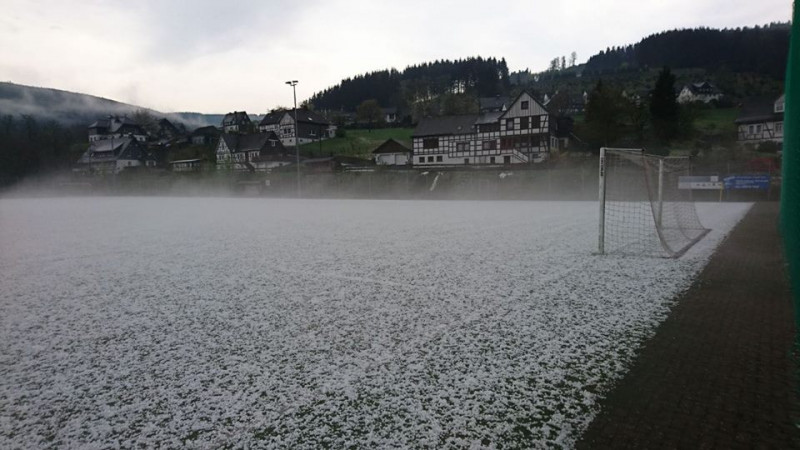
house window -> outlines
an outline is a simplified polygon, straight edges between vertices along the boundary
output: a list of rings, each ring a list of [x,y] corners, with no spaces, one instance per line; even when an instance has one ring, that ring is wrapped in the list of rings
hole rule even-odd
[[[530,117],[526,116],[520,118],[520,129],[528,129],[529,127],[529,121]]]
[[[316,134],[315,130],[311,129],[313,130],[310,130],[310,136],[316,136]]]
[[[507,119],[506,122],[506,130],[509,131],[514,130],[514,119]]]
[[[423,157],[419,157],[418,160],[419,158],[419,163],[423,163],[425,162],[425,158]]]
[[[457,142],[456,145],[456,151],[460,151],[459,152],[468,150],[468,143],[466,142]]]
[[[467,165],[471,164],[470,163],[470,159],[469,158],[465,158],[464,160],[464,164]]]
[[[506,164],[510,164],[510,155],[507,155],[503,157],[504,159],[503,163]]]
[[[494,164],[496,163],[496,159],[493,155],[491,158],[490,156],[490,164]]]
[[[428,162],[434,162],[434,158],[433,156],[429,156],[428,158]]]
[[[762,125],[761,124],[757,124],[759,125],[756,125],[756,133],[760,133],[762,129]]]
[[[748,128],[748,134],[754,134],[754,127],[753,125],[749,125]]]
[[[482,149],[485,150],[492,150],[496,149],[496,144],[497,144],[496,140],[487,140],[482,142]]]
[[[443,157],[441,155],[437,155],[439,156],[436,156],[436,162],[443,162]]]
[[[541,117],[543,116],[532,116],[531,119],[531,128],[540,128],[541,126]]]
[[[438,138],[425,138],[427,139],[423,139],[423,149],[434,149],[439,147],[439,142]]]
[[[778,133],[782,133],[783,123],[784,122],[776,122],[775,125],[775,132]]]
[[[521,104],[521,109],[524,110],[528,110],[529,108],[529,101],[522,101]]]

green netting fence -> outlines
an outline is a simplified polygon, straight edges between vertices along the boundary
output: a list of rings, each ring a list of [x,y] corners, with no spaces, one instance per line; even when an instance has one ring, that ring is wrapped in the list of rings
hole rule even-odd
[[[791,39],[786,78],[784,128],[781,204],[781,223],[786,255],[788,262],[788,271],[793,289],[794,299],[795,322],[797,327],[796,342],[800,348],[800,24],[797,6],[795,2],[793,12]]]

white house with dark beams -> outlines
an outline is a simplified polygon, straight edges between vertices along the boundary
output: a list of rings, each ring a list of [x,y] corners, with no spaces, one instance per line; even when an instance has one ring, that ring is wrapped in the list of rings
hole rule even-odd
[[[413,166],[421,166],[500,165],[537,163],[548,159],[550,150],[550,124],[548,111],[530,95],[524,91],[504,110],[486,112],[479,114],[436,117],[422,120],[413,133]]]
[[[104,139],[93,141],[77,162],[74,171],[98,174],[117,174],[125,170],[141,167],[155,167],[156,161],[154,157],[146,151],[145,145],[133,137],[127,136],[122,138]]]
[[[148,138],[147,133],[143,128],[134,121],[126,116],[121,117],[113,115],[107,118],[96,121],[88,126],[88,132],[89,142],[94,142],[106,139],[120,139],[124,137],[131,137],[135,139],[139,142],[146,142]]]
[[[682,104],[696,102],[708,103],[715,100],[719,100],[722,96],[721,91],[716,86],[706,81],[704,82],[692,83],[684,86],[678,95],[677,102]]]
[[[296,157],[293,152],[287,151],[273,131],[268,133],[236,134],[222,134],[216,149],[216,166],[218,170],[251,171],[249,172],[267,171],[273,168],[295,163]]]
[[[296,111],[297,117],[297,131],[300,145],[334,137],[337,127],[332,124],[321,115],[306,109],[299,109]],[[289,146],[293,146],[295,142],[294,110],[279,110],[271,112],[265,116],[259,124],[259,130],[263,132],[275,132],[283,144]]]
[[[737,140],[740,145],[751,144],[757,146],[764,142],[772,141],[778,143],[782,143],[784,134],[783,127],[784,122],[785,94],[776,99],[772,97],[757,97],[746,102],[735,122],[737,129]]]
[[[251,121],[248,114],[244,111],[241,112],[236,111],[226,114],[223,119],[222,126],[224,133],[247,133],[251,126]]]

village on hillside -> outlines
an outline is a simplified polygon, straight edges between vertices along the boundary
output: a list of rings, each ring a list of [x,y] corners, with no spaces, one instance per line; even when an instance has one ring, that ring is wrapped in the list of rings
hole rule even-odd
[[[267,173],[299,164],[305,172],[400,170],[450,170],[467,167],[471,170],[486,168],[528,168],[547,162],[557,155],[585,147],[582,137],[575,132],[574,117],[584,115],[590,96],[586,92],[571,99],[557,93],[538,96],[523,91],[514,98],[500,96],[479,98],[476,113],[434,116],[421,118],[406,139],[389,138],[373,144],[367,151],[370,156],[321,153],[323,141],[342,139],[349,129],[367,127],[377,135],[380,128],[404,130],[398,127],[403,112],[394,107],[379,108],[374,123],[359,124],[355,113],[316,111],[306,108],[273,110],[256,123],[245,110],[227,113],[219,126],[204,126],[189,132],[165,119],[150,118],[145,125],[128,117],[110,116],[96,121],[88,126],[88,146],[73,168],[74,173],[86,175],[111,175],[144,170],[166,170],[179,173],[215,171],[219,173]],[[737,146],[756,149],[766,144],[779,145],[783,138],[783,110],[784,96],[751,98],[743,104],[738,117],[734,120]],[[689,83],[674,93],[678,104],[707,104],[720,101],[726,95],[708,81]],[[646,100],[638,97],[633,100],[639,102]]]

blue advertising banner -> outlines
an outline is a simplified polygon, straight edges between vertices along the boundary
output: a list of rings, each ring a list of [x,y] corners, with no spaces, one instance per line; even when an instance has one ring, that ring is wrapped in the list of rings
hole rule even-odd
[[[730,176],[723,179],[725,190],[738,190],[742,189],[751,190],[769,190],[770,186],[770,175],[739,175],[735,176]]]

